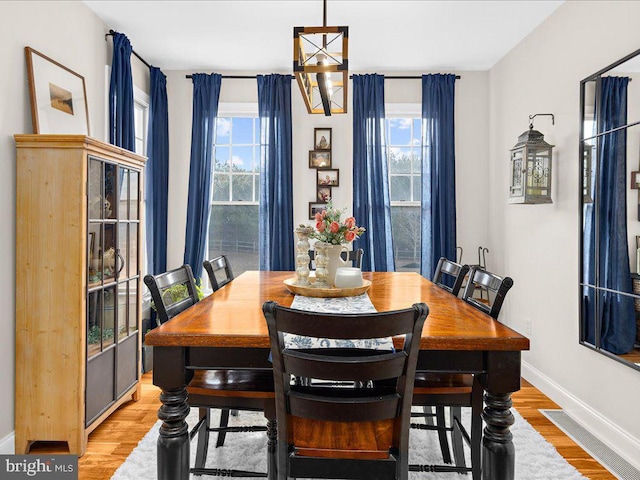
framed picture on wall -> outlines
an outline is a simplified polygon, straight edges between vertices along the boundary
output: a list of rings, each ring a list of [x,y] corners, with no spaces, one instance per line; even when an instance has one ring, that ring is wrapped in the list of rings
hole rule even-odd
[[[339,186],[339,169],[317,169],[317,186],[328,186],[335,187]]]
[[[90,135],[86,92],[84,78],[61,64],[29,47],[25,47],[31,103],[32,120],[34,133],[39,134],[77,134]]]
[[[332,128],[314,128],[314,150],[331,150],[331,134]]]
[[[314,150],[309,152],[309,168],[313,168],[324,169],[331,168],[331,151]]]
[[[326,203],[331,199],[331,187],[318,187],[317,190],[317,202],[321,202]]]
[[[309,217],[310,221],[315,219],[315,214],[318,213],[322,212],[322,210],[326,209],[326,203],[322,202],[309,202]]]

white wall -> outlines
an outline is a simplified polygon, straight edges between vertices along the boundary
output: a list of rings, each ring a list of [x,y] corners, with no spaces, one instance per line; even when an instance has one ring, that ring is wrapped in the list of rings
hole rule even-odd
[[[105,130],[104,97],[104,66],[107,62],[104,24],[81,2],[31,2],[5,1],[0,3],[0,89],[3,93],[0,102],[0,201],[3,227],[0,231],[0,344],[0,376],[5,387],[0,390],[0,445],[14,431],[14,426],[15,314],[15,165],[16,157],[13,133],[32,133],[29,95],[24,47],[29,46],[85,77],[91,132],[96,138],[103,139]]]
[[[466,261],[476,263],[478,245],[486,246],[488,241],[487,219],[488,205],[488,124],[486,120],[488,112],[488,72],[461,72],[461,79],[456,81],[456,166],[458,218],[458,244],[464,248]],[[352,212],[352,116],[350,108],[348,114],[328,116],[307,114],[297,83],[292,82],[294,225],[311,223],[308,217],[308,203],[315,201],[316,170],[308,168],[308,152],[313,149],[314,128],[324,127],[332,128],[332,167],[340,169],[340,186],[332,189],[334,205],[339,208],[346,207],[348,212]],[[190,148],[192,84],[184,75],[196,72],[174,71],[167,72],[168,82],[170,146],[169,230],[168,239],[168,268],[175,268],[183,263]],[[239,79],[222,79],[220,102],[236,103],[249,102],[257,103],[257,84],[255,80]],[[385,84],[386,103],[421,103],[421,80],[388,80]],[[405,72],[406,74],[419,75],[426,72]],[[233,72],[216,72],[224,74],[233,74]],[[351,103],[351,88],[349,98]]]
[[[640,47],[640,30],[637,23],[640,13],[640,2],[566,2],[490,71],[490,140],[489,226],[491,249],[495,255],[497,272],[506,272],[516,280],[501,317],[522,333],[531,322],[531,351],[524,354],[525,376],[589,429],[597,431],[601,437],[637,465],[640,460],[640,373],[578,344],[578,309],[579,161],[578,148],[579,126],[579,81]],[[528,115],[537,113],[555,113],[555,127],[544,117],[535,120],[536,128],[544,133],[546,141],[555,145],[554,158],[553,205],[507,205],[509,153],[519,134],[528,129]]]

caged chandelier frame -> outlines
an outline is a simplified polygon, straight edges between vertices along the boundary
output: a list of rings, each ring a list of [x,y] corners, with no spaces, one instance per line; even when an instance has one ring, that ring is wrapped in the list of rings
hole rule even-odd
[[[308,113],[329,115],[347,113],[348,67],[348,26],[327,26],[327,0],[323,0],[323,27],[294,27],[293,34],[293,68],[294,74],[303,96]]]

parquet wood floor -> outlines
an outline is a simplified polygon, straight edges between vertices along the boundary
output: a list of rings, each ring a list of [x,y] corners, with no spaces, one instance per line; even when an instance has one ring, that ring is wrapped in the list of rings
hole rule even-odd
[[[157,411],[159,407],[159,391],[152,383],[151,372],[142,376],[142,394],[140,402],[129,402],[119,409],[89,436],[87,452],[79,461],[79,480],[108,480],[157,420]],[[559,409],[560,407],[523,379],[521,390],[513,395],[513,405],[531,425],[543,435],[559,452],[563,457],[586,477],[593,480],[616,480],[613,476],[568,437],[542,414],[538,409]],[[65,444],[49,443],[36,443],[30,453],[47,452],[63,453],[68,452]],[[154,463],[150,468],[156,468]]]

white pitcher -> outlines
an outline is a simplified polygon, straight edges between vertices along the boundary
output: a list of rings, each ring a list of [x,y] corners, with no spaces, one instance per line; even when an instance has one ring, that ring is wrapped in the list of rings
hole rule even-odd
[[[337,268],[351,266],[351,262],[342,258],[341,255],[342,252],[346,252],[347,259],[349,250],[345,245],[331,245],[327,250],[327,255],[329,260],[327,268],[328,270],[327,282],[333,287],[335,284],[335,276]]]

